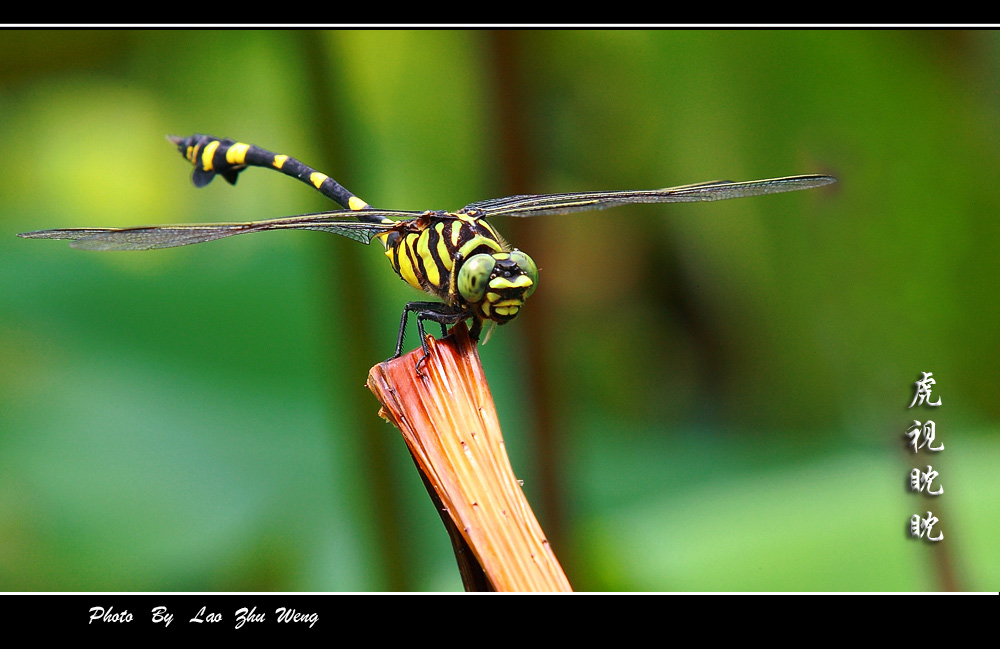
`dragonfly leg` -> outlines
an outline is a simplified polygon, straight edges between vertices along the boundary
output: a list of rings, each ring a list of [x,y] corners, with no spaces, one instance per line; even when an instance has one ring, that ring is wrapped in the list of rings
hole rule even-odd
[[[393,359],[402,355],[406,328],[409,314],[412,310],[417,316],[417,323],[421,344],[424,354],[417,365],[418,370],[429,354],[429,350],[426,340],[426,334],[423,321],[428,320],[438,323],[442,329],[442,337],[447,335],[447,325],[453,325],[473,315],[465,309],[437,302],[410,302],[405,305],[401,320],[395,353]]]
[[[480,318],[474,318],[472,327],[470,329],[470,336],[471,340],[478,342],[482,332],[482,328],[483,322]]]

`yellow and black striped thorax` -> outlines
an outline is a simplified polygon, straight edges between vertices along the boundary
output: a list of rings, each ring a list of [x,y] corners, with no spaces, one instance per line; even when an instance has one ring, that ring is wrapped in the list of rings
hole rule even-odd
[[[385,253],[394,269],[402,279],[415,288],[431,293],[453,306],[472,309],[480,319],[494,320],[502,324],[513,318],[537,284],[537,269],[529,257],[516,249],[512,250],[495,229],[481,217],[478,210],[455,212],[428,212],[402,225],[400,229],[384,235]]]

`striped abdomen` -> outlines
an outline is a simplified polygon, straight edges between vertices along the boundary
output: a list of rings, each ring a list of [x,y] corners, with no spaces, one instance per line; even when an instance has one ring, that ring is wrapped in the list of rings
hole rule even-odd
[[[187,160],[195,166],[191,181],[198,187],[206,186],[218,173],[231,184],[235,184],[239,173],[249,166],[256,166],[275,169],[310,185],[345,208],[358,211],[369,209],[369,205],[328,176],[287,155],[277,154],[257,146],[234,141],[228,138],[216,138],[209,135],[196,134],[185,138],[177,137],[169,138]],[[359,215],[359,219],[366,220],[364,216]]]

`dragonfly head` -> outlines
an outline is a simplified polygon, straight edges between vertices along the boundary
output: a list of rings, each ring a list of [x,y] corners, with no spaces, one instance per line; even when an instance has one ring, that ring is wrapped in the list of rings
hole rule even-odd
[[[527,298],[534,292],[538,281],[538,270],[532,258],[515,248],[511,252],[483,253],[472,255],[462,266],[457,277],[457,288],[462,299],[474,308],[480,317],[502,324],[514,319]]]

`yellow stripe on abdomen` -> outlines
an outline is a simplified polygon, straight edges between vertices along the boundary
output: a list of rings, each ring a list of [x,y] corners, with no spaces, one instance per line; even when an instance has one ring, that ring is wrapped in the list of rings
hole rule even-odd
[[[310,174],[310,182],[318,189],[320,188],[324,181],[330,177],[322,173],[318,172],[314,172]]]
[[[226,160],[231,165],[243,165],[245,162],[245,157],[250,145],[238,142],[231,146],[226,152]]]
[[[356,196],[351,196],[348,201],[348,208],[356,211],[365,209],[371,207],[366,202]]]
[[[205,146],[201,156],[203,170],[208,171],[213,171],[213,163],[212,159],[216,150],[220,144],[219,140],[214,140]]]

